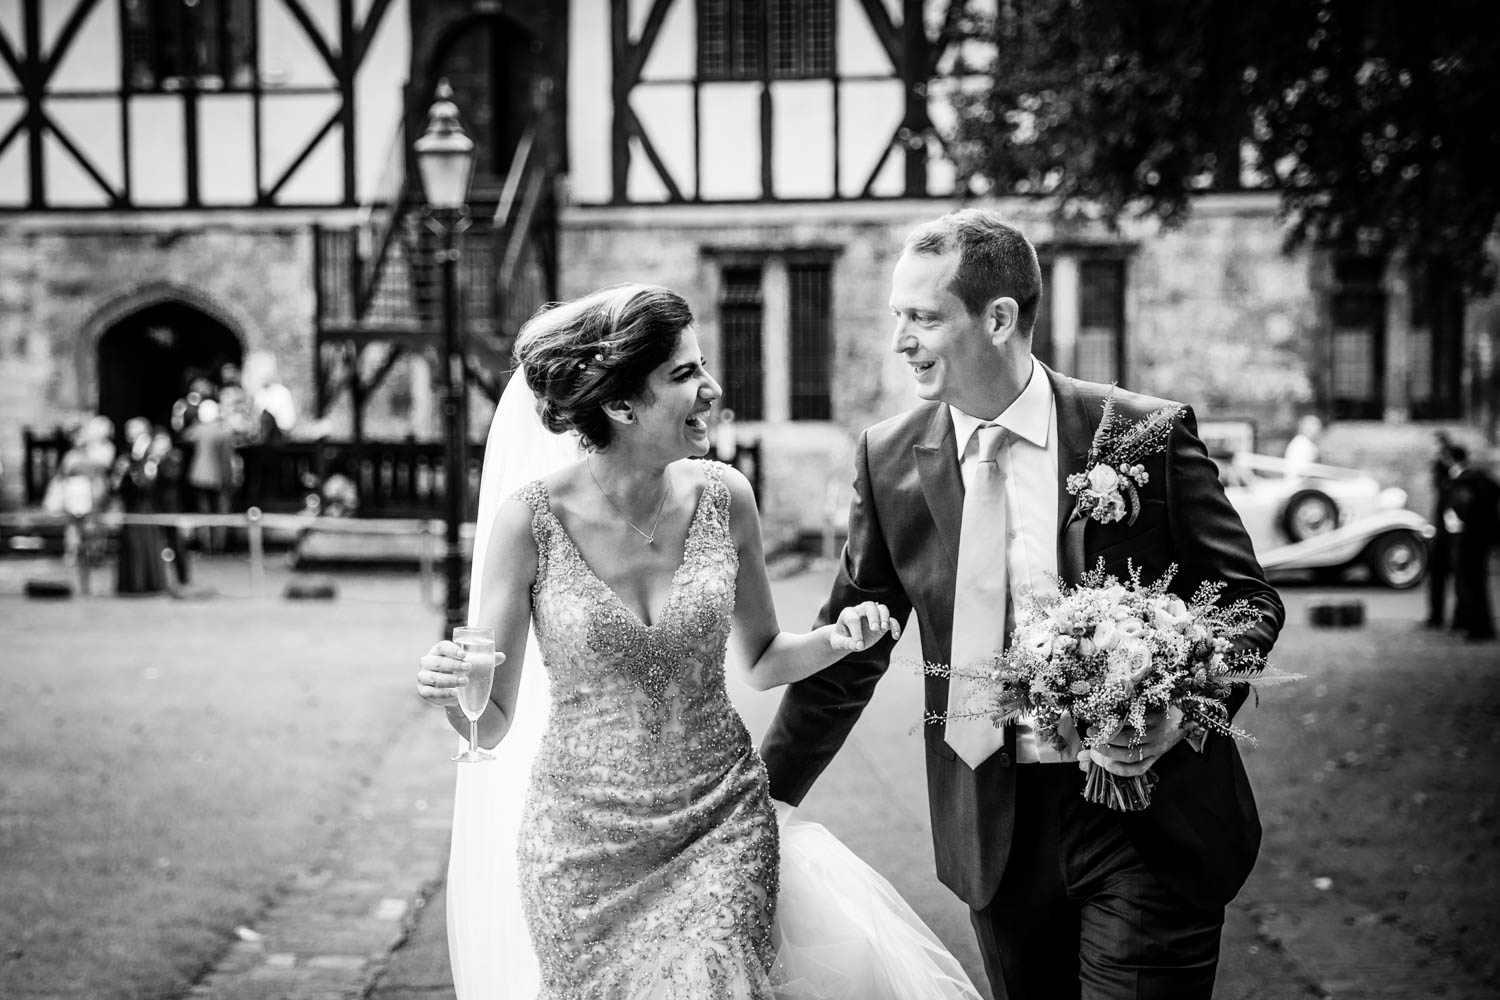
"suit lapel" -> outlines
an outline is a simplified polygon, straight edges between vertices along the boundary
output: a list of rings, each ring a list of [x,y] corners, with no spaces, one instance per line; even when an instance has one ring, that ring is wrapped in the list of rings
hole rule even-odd
[[[1084,571],[1084,546],[1086,518],[1070,518],[1076,502],[1067,490],[1068,477],[1084,470],[1095,426],[1088,409],[1089,400],[1075,381],[1044,366],[1053,388],[1057,408],[1058,444],[1058,569],[1060,578],[1067,583],[1075,583]]]
[[[951,417],[946,406],[935,406],[925,437],[912,448],[922,490],[935,525],[955,570],[958,562],[959,538],[964,493]]]

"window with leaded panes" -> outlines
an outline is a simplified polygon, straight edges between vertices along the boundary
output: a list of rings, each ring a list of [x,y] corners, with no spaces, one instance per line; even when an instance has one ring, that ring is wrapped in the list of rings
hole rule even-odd
[[[1406,389],[1411,418],[1421,420],[1455,419],[1462,416],[1462,354],[1465,301],[1461,285],[1453,268],[1446,260],[1434,259],[1415,262],[1409,271],[1410,317],[1407,353]]]
[[[1382,283],[1385,262],[1380,258],[1350,255],[1336,258],[1334,264],[1335,287],[1330,299],[1331,335],[1328,353],[1329,370],[1327,384],[1333,417],[1343,419],[1383,419],[1385,405],[1384,376],[1386,295]]]
[[[831,418],[832,335],[831,265],[827,262],[788,263],[789,349],[790,416],[792,420],[827,420]]]
[[[192,89],[216,91],[252,89],[255,85],[255,0],[123,0],[124,28],[122,35],[124,88],[132,92],[153,92]]]
[[[826,78],[835,74],[833,0],[698,0],[698,75],[701,80],[748,80]]]
[[[763,350],[764,307],[762,292],[762,267],[737,265],[725,267],[722,273],[719,306],[723,394],[721,407],[732,410],[740,422],[764,419],[764,379]]]

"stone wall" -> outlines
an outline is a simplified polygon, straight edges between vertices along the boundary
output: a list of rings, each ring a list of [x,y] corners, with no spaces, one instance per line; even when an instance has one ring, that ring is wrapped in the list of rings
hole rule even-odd
[[[182,301],[224,324],[247,351],[266,350],[278,357],[281,379],[291,388],[303,412],[311,411],[314,396],[312,378],[313,311],[310,233],[306,219],[217,220],[212,216],[166,218],[93,216],[75,221],[55,215],[6,222],[0,229],[0,351],[9,374],[0,383],[0,461],[19,470],[22,446],[21,429],[68,425],[95,408],[98,401],[97,345],[100,337],[116,322],[141,308],[168,300]],[[22,489],[18,477],[6,476],[6,490],[11,499]]]
[[[1201,199],[1185,226],[1167,232],[1147,225],[1127,234],[1137,248],[1129,263],[1127,283],[1128,379],[1135,389],[1192,403],[1200,420],[1250,419],[1255,423],[1259,440],[1272,443],[1289,438],[1298,416],[1313,405],[1313,382],[1308,374],[1315,363],[1319,314],[1306,254],[1284,254],[1274,200],[1254,195]]]
[[[852,448],[860,429],[917,403],[908,372],[890,348],[889,280],[902,240],[912,227],[949,209],[943,202],[899,201],[834,205],[706,206],[570,210],[563,215],[563,296],[572,297],[609,283],[628,280],[656,282],[681,291],[693,306],[709,367],[721,369],[717,313],[717,254],[739,250],[772,252],[824,248],[835,253],[833,298],[835,367],[832,423],[747,424],[740,433],[761,438],[767,486],[762,506],[772,544],[819,528],[830,492],[847,504]],[[1120,234],[1060,228],[1035,201],[1007,201],[996,205],[1039,245],[1130,244],[1127,292],[1128,386],[1193,402],[1202,419],[1251,418],[1263,438],[1288,429],[1312,393],[1306,373],[1316,313],[1303,259],[1283,255],[1273,200],[1253,197],[1204,202],[1184,229],[1164,234],[1144,225]]]
[[[311,227],[317,219],[308,213],[248,212],[64,216],[57,214],[0,219],[0,453],[5,470],[0,505],[15,505],[22,498],[22,428],[42,430],[73,424],[98,405],[97,344],[107,329],[133,312],[162,301],[181,301],[223,324],[238,339],[245,354],[264,350],[277,357],[279,377],[294,394],[303,434],[315,433],[315,307]],[[405,437],[412,432],[413,376],[429,377],[426,365],[401,363],[367,406],[366,433],[372,439]],[[352,423],[346,394],[338,399],[321,428],[332,436],[348,437]],[[419,438],[434,438],[438,431],[429,419],[417,430]],[[372,354],[366,368],[381,360]]]

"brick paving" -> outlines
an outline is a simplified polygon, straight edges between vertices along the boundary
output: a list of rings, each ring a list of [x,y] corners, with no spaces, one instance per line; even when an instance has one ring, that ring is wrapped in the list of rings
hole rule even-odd
[[[420,705],[387,752],[327,860],[315,875],[300,877],[258,922],[252,940],[238,940],[215,968],[188,995],[216,1000],[320,1000],[363,997],[421,920],[423,902],[440,887],[447,856],[452,804],[452,782],[434,779],[434,763],[450,753],[454,743]]]

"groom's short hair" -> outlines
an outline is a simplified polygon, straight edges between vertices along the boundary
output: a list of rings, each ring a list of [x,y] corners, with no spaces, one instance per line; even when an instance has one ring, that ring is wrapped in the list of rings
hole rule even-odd
[[[1020,231],[1002,221],[998,213],[987,209],[968,208],[952,212],[919,226],[904,240],[903,251],[929,256],[938,256],[957,251],[959,261],[951,283],[952,290],[972,315],[981,311],[989,301],[1002,295],[1014,298],[1019,306],[1018,326],[1030,337],[1041,302],[1042,276],[1035,248]]]

